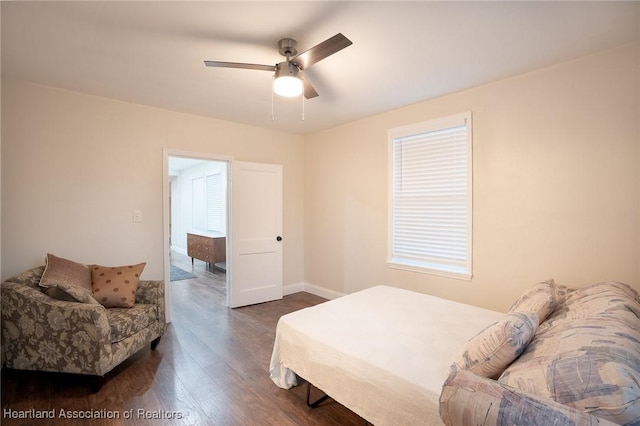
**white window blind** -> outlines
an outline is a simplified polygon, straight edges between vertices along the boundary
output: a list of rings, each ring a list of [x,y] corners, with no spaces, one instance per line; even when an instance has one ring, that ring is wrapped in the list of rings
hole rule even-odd
[[[206,222],[205,207],[206,203],[205,196],[205,181],[203,177],[192,178],[192,229],[202,231],[206,230]]]
[[[471,179],[471,114],[467,113],[427,122],[390,131],[391,153],[391,212],[389,261],[392,266],[466,279],[471,279],[471,226],[472,222],[471,201],[472,192]]]
[[[217,173],[206,176],[207,208],[207,231],[213,231],[224,232],[224,196],[223,173]]]

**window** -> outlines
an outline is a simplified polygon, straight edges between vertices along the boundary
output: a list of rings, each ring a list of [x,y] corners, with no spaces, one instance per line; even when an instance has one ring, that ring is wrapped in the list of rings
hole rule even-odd
[[[206,218],[204,214],[206,210],[205,187],[205,181],[203,177],[192,178],[192,226],[194,230],[202,231],[206,231]]]
[[[389,263],[391,267],[470,280],[472,275],[472,258],[471,254],[472,240],[472,158],[471,113],[466,113],[389,130],[390,152],[390,214]]]
[[[209,232],[212,231],[226,233],[226,177],[225,170],[223,169],[205,177],[200,177],[192,178],[192,226],[193,230]]]
[[[210,231],[225,232],[225,196],[224,175],[221,173],[211,174],[206,176],[207,206],[207,230]]]

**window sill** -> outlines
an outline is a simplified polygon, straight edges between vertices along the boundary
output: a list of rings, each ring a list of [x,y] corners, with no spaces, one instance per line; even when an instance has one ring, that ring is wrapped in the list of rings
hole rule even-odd
[[[443,270],[414,265],[391,260],[387,262],[389,268],[402,270],[419,273],[438,276],[460,280],[469,281],[472,279],[472,274],[464,272],[450,271]]]

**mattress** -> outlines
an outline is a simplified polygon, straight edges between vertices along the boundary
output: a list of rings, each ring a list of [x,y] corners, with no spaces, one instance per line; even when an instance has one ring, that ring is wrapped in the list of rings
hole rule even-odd
[[[377,286],[285,315],[278,322],[270,367],[270,376],[277,386],[287,389],[297,385],[297,376],[302,377],[343,405],[375,425],[421,425],[442,424],[438,412],[440,392],[453,359],[465,342],[487,326],[501,318],[505,314],[410,291],[386,286]]]

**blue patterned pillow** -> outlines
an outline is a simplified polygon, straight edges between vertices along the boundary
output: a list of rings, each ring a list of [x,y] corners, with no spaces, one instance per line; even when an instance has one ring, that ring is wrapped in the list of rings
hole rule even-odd
[[[539,323],[542,323],[553,311],[556,307],[557,303],[555,287],[555,283],[553,279],[547,281],[538,283],[514,302],[509,311],[510,313],[519,312],[531,312],[537,314]]]
[[[525,312],[508,313],[504,319],[489,326],[467,342],[462,351],[456,358],[451,369],[468,370],[479,376],[490,378],[494,378],[500,375],[525,349],[533,337],[538,324],[537,314]]]

